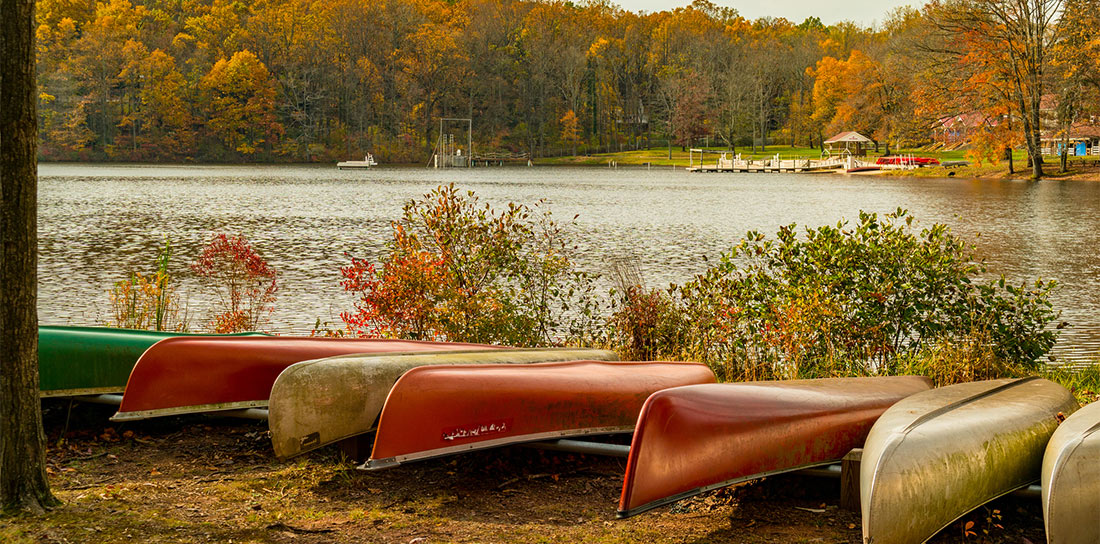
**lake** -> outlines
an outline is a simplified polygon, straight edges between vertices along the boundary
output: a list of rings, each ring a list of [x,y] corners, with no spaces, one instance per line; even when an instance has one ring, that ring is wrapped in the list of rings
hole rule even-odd
[[[779,226],[791,223],[816,226],[857,219],[859,210],[883,213],[907,207],[923,226],[945,222],[956,233],[977,244],[991,271],[1015,281],[1054,278],[1063,285],[1052,300],[1070,324],[1055,351],[1064,360],[1085,361],[1100,352],[1100,183],[1063,181],[1023,182],[779,174],[690,174],[682,169],[522,167],[449,170],[383,167],[368,171],[340,171],[331,166],[168,166],[76,164],[41,164],[40,169],[40,317],[42,324],[103,325],[111,315],[109,289],[132,270],[148,273],[165,236],[177,247],[174,262],[193,328],[206,323],[215,293],[203,289],[187,268],[213,232],[245,235],[279,272],[279,297],[269,328],[282,333],[307,334],[317,321],[339,323],[339,313],[353,305],[339,285],[339,267],[349,263],[345,253],[377,261],[403,204],[446,182],[474,191],[492,205],[544,201],[561,223],[578,215],[573,232],[581,268],[604,274],[619,259],[636,263],[649,287],[683,282],[706,268],[704,257],[716,257],[751,229],[773,235]]]

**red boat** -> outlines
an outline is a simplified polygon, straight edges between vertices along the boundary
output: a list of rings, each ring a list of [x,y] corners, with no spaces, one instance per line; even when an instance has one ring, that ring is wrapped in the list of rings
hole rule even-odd
[[[344,339],[289,337],[178,337],[159,341],[143,353],[132,370],[118,412],[111,419],[115,421],[137,420],[161,416],[252,408],[266,406],[274,380],[285,368],[300,361],[358,353],[411,353],[495,348],[487,345],[376,339]]]
[[[648,399],[639,417],[630,449],[618,515],[626,517],[713,489],[764,476],[840,461],[851,449],[861,447],[873,423],[888,407],[907,396],[930,389],[930,380],[922,377],[840,378],[686,386],[657,392]]]
[[[937,166],[941,164],[939,160],[934,158],[906,156],[884,156],[877,159],[876,164],[883,165],[897,165],[922,167],[931,166]]]
[[[715,382],[713,371],[700,363],[579,361],[559,363],[540,363],[520,366],[470,365],[419,367],[406,372],[390,391],[379,421],[371,459],[359,468],[376,469],[391,467],[401,463],[510,444],[573,436],[630,432],[646,398],[654,392],[670,387]]]

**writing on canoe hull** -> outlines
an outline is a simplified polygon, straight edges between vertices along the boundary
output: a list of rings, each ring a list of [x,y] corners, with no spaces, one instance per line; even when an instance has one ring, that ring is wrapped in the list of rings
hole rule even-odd
[[[512,427],[512,419],[503,419],[494,421],[470,424],[457,427],[447,428],[443,429],[442,438],[445,441],[452,441],[470,438],[477,438],[489,435],[507,433]]]

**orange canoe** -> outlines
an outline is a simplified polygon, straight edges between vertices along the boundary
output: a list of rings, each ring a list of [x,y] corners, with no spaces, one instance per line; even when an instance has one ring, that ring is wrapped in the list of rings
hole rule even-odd
[[[638,419],[630,449],[619,508],[619,517],[626,517],[710,490],[755,478],[840,461],[851,449],[861,447],[874,422],[887,408],[902,399],[930,388],[930,381],[925,377],[905,376],[900,377],[842,378],[701,385],[669,389],[655,393],[647,400]]]
[[[274,381],[284,369],[297,362],[340,355],[363,353],[414,353],[495,348],[487,345],[378,339],[346,339],[287,337],[179,337],[162,340],[153,345],[139,358],[130,375],[118,413],[110,419],[117,421],[137,420],[161,416],[252,408],[266,406]]]
[[[676,386],[714,382],[714,375],[708,367],[699,363],[578,361],[559,363],[540,363],[520,366],[468,365],[421,367],[410,370],[399,379],[390,392],[378,423],[372,456],[360,469],[376,469],[389,467],[406,462],[510,444],[571,436],[631,432],[645,399],[656,391]]]

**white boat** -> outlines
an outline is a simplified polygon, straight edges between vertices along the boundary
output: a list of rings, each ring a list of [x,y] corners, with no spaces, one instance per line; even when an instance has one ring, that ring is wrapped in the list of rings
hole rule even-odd
[[[349,161],[339,162],[337,165],[338,169],[367,169],[378,165],[372,154],[368,153],[362,161]]]

